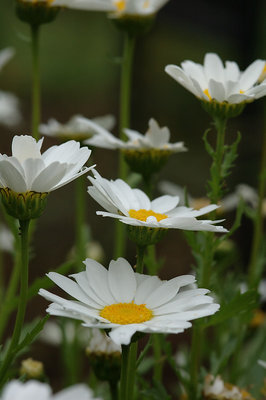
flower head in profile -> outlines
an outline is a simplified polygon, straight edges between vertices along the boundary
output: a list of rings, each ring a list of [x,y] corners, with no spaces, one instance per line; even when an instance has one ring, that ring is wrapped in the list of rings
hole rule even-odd
[[[62,5],[63,5],[61,0],[16,0],[16,14],[18,18],[24,22],[31,24],[29,25],[39,26],[39,25],[51,22],[55,19]]]
[[[132,189],[127,183],[120,179],[114,181],[110,181],[101,177],[97,171],[93,170],[94,177],[87,177],[93,185],[88,187],[88,193],[107,211],[97,211],[97,215],[119,219],[122,222],[130,226],[145,228],[152,228],[162,230],[170,229],[168,228],[201,231],[228,232],[221,226],[214,225],[221,221],[199,220],[197,218],[218,208],[218,205],[210,205],[199,210],[195,210],[185,207],[178,207],[179,200],[179,196],[169,196],[167,195],[159,197],[151,201],[145,193],[139,189]]]
[[[209,290],[196,288],[191,286],[195,280],[194,276],[186,275],[177,277],[167,281],[161,281],[158,277],[135,273],[129,263],[121,257],[116,261],[111,261],[108,269],[90,258],[85,260],[86,271],[72,275],[75,281],[56,273],[49,273],[48,277],[76,300],[67,300],[43,289],[39,290],[40,295],[53,302],[47,309],[48,314],[77,319],[83,321],[84,326],[111,330],[109,335],[116,344],[129,344],[133,335],[137,332],[156,333],[179,333],[192,326],[190,320],[214,314],[219,308],[219,304],[214,304],[212,297],[206,295]]]
[[[72,139],[80,141],[83,141],[93,136],[96,132],[94,128],[90,125],[90,121],[102,127],[107,130],[113,129],[115,122],[115,118],[111,115],[107,115],[100,117],[94,118],[90,120],[80,115],[73,115],[67,123],[63,124],[54,119],[50,119],[47,124],[41,124],[39,127],[39,132],[44,135],[55,137],[64,141]]]
[[[78,384],[70,387],[61,391],[54,395],[52,393],[52,389],[48,384],[33,380],[30,380],[24,383],[16,380],[13,380],[6,385],[3,390],[0,400],[37,400],[35,399],[44,400],[101,400],[93,397],[93,392],[86,385],[82,384]]]
[[[28,212],[34,214],[35,205],[34,200],[40,200],[46,197],[48,193],[63,186],[89,171],[93,167],[83,167],[89,158],[91,151],[86,147],[81,148],[79,143],[74,141],[69,141],[59,146],[53,146],[41,154],[42,139],[37,142],[30,136],[14,136],[12,143],[12,156],[0,154],[0,188],[3,200],[8,212],[17,218],[21,219],[22,215],[19,217],[14,215],[14,208],[18,207],[17,213],[21,206],[26,213],[25,217],[28,219]],[[37,218],[32,215],[31,218]]]
[[[259,79],[264,69],[265,64],[265,60],[255,60],[245,71],[241,72],[237,64],[232,61],[226,61],[224,66],[219,56],[214,53],[206,53],[203,65],[188,60],[181,63],[181,67],[174,65],[167,65],[165,71],[173,78],[184,87],[201,100],[208,111],[218,115],[223,113],[228,117],[238,115],[242,110],[245,104],[266,95],[266,82],[259,83]]]
[[[149,121],[149,127],[147,131],[144,135],[136,131],[125,128],[124,132],[128,139],[126,142],[117,138],[105,129],[95,124],[91,124],[92,128],[94,128],[96,132],[92,138],[86,141],[86,144],[103,148],[116,149],[120,149],[123,153],[127,162],[132,170],[141,174],[147,179],[162,168],[169,158],[173,153],[182,152],[187,150],[183,142],[170,143],[170,130],[166,127],[160,127],[156,120],[152,118]]]
[[[87,10],[100,11],[105,11],[111,13],[115,17],[120,17],[124,15],[143,16],[152,15],[158,12],[169,0],[55,0],[56,4],[60,4],[67,7]],[[50,0],[51,2],[54,0]]]

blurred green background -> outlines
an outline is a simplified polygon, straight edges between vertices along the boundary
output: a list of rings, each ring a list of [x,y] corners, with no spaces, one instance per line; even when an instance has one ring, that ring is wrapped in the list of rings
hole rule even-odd
[[[171,141],[184,141],[190,151],[173,156],[159,176],[159,180],[167,180],[186,187],[193,196],[204,196],[209,172],[210,160],[204,149],[202,138],[204,131],[211,126],[210,118],[202,109],[197,99],[164,73],[164,67],[168,64],[180,64],[185,58],[202,63],[205,52],[217,52],[223,60],[234,60],[244,69],[256,58],[266,58],[266,0],[241,0],[229,1],[194,0],[183,2],[171,0],[160,12],[152,31],[146,36],[139,39],[137,43],[134,66],[131,128],[146,133],[149,118],[153,117],[162,125],[167,125],[171,132]],[[42,27],[41,40],[42,123],[52,117],[65,123],[71,116],[78,113],[90,118],[110,113],[118,118],[120,61],[122,50],[122,36],[103,13],[68,10],[62,10],[54,22]],[[31,71],[30,38],[28,26],[17,19],[14,12],[14,0],[0,0],[0,49],[10,46],[16,48],[16,55],[3,70],[0,77],[0,89],[15,93],[20,99],[23,118],[22,125],[11,129],[1,126],[0,152],[9,154],[13,134],[29,134],[31,123]],[[74,182],[50,195],[46,212],[38,222],[30,271],[31,280],[44,274],[65,260],[74,243]],[[264,99],[247,106],[241,116],[228,122],[227,143],[233,142],[238,129],[242,135],[238,158],[233,172],[228,181],[228,191],[232,191],[237,183],[243,183],[257,187],[259,164],[262,142]],[[159,245],[159,255],[167,261],[160,276],[171,277],[191,270],[192,256],[180,231],[171,231]],[[113,255],[113,221],[94,215],[99,206],[88,196],[88,219],[94,239],[100,241],[105,251],[107,264]],[[97,149],[92,154],[98,170],[104,177],[115,179],[117,175],[117,152]],[[235,237],[239,248],[239,263],[244,269],[247,265],[252,233],[252,223],[244,218],[242,225]],[[44,301],[39,298],[34,307],[28,309],[28,318],[45,313]],[[129,262],[135,263],[135,248],[130,246],[128,256]],[[58,142],[49,138],[45,138],[43,149]],[[226,216],[225,227],[230,228],[234,214]],[[11,260],[6,258],[7,265],[11,264]]]

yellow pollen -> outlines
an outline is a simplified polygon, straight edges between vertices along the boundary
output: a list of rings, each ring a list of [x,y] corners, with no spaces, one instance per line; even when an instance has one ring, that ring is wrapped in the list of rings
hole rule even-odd
[[[131,303],[122,303],[114,304],[104,307],[100,312],[100,316],[104,318],[113,323],[123,325],[131,324],[140,323],[150,320],[153,316],[153,314],[151,310],[147,308],[145,304],[138,305],[133,302]]]
[[[132,218],[140,220],[146,222],[147,218],[151,216],[155,217],[156,218],[158,222],[162,220],[167,218],[167,215],[154,212],[155,211],[142,209],[138,210],[130,209],[129,212],[129,216]]]
[[[149,0],[145,0],[143,4],[143,8],[148,8],[149,6],[150,1]]]
[[[240,94],[244,94],[244,91],[242,90],[239,91]]]
[[[125,8],[126,4],[126,0],[115,0],[115,4],[118,10],[119,11],[123,11]]]
[[[212,100],[212,98],[210,94],[208,89],[206,89],[202,92],[210,99],[208,100]]]

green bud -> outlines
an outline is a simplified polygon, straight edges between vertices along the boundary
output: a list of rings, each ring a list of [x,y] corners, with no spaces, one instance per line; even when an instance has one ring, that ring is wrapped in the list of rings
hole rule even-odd
[[[12,190],[8,188],[0,188],[0,190],[2,197],[2,201],[8,214],[22,221],[31,219],[38,218],[42,215],[46,206],[48,193],[41,193],[30,191],[23,193],[17,193]]]
[[[120,378],[121,364],[121,353],[119,351],[108,354],[100,352],[96,353],[93,353],[89,351],[86,351],[87,356],[89,357],[89,361],[92,368],[96,376],[99,380],[111,382],[118,382]]]
[[[218,102],[215,100],[208,101],[202,100],[201,103],[205,111],[206,111],[214,118],[228,119],[231,118],[235,117],[241,114],[246,104],[246,102],[244,102],[236,104],[229,103],[225,101],[223,102]]]
[[[56,17],[61,7],[51,7],[48,0],[46,1],[40,1],[32,2],[20,0],[16,0],[16,14],[19,19],[24,22],[28,23],[33,26],[39,26],[39,25],[52,22]]]
[[[115,26],[120,30],[121,30],[134,37],[143,35],[149,32],[151,29],[154,23],[155,19],[155,14],[146,16],[138,15],[122,14],[122,15],[118,17],[114,14],[110,14],[110,17]]]
[[[132,171],[139,173],[143,176],[145,181],[146,179],[148,182],[153,174],[159,172],[168,160],[172,153],[170,150],[150,149],[145,150],[122,150],[126,161],[130,167]]]
[[[153,228],[149,227],[137,226],[127,225],[127,229],[129,238],[135,243],[139,246],[143,247],[155,244],[165,237],[166,232],[167,234],[167,229],[161,228]]]

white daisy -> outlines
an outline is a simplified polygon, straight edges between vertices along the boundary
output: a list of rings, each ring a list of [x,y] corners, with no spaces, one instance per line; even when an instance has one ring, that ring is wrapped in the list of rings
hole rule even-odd
[[[168,128],[163,126],[161,129],[156,120],[155,121],[152,117],[149,121],[149,128],[145,135],[133,130],[127,129],[123,130],[128,138],[128,142],[121,141],[111,134],[106,130],[95,124],[91,125],[95,128],[96,133],[93,137],[86,141],[86,144],[104,148],[128,150],[144,151],[153,150],[157,150],[173,152],[187,151],[185,147],[183,142],[170,143],[170,132]]]
[[[39,127],[39,132],[45,135],[60,138],[64,140],[71,139],[82,141],[91,137],[96,133],[95,129],[90,125],[90,121],[102,127],[107,130],[112,130],[115,124],[115,119],[113,115],[107,115],[100,117],[94,118],[90,120],[80,115],[74,115],[67,123],[63,124],[54,119],[50,119],[47,124],[41,124]]]
[[[152,15],[158,12],[169,0],[56,0],[56,5],[60,5],[72,8],[87,10],[100,11],[104,11],[112,13],[113,16],[118,17],[125,15],[146,16]]]
[[[76,282],[57,273],[49,273],[48,277],[76,300],[67,300],[42,289],[38,291],[40,295],[53,302],[47,309],[48,314],[73,318],[83,321],[83,326],[105,329],[111,329],[109,335],[116,344],[129,344],[133,335],[137,332],[156,333],[179,333],[191,326],[190,320],[213,314],[219,309],[219,305],[213,303],[212,297],[205,295],[210,291],[203,289],[191,288],[191,284],[195,282],[195,277],[188,275],[180,276],[167,281],[162,281],[157,277],[135,273],[128,262],[121,257],[116,261],[111,261],[108,270],[100,264],[90,258],[85,260],[86,271],[72,275]]]
[[[188,60],[181,63],[181,67],[174,65],[167,65],[165,71],[179,83],[197,97],[207,102],[212,102],[236,104],[250,102],[266,95],[266,82],[258,83],[260,77],[264,69],[265,64],[265,60],[255,60],[245,71],[241,72],[237,64],[231,61],[226,61],[224,66],[219,56],[214,53],[206,53],[203,65]]]
[[[151,201],[144,192],[139,189],[132,189],[127,183],[120,179],[114,181],[110,181],[101,177],[97,171],[93,170],[94,178],[88,177],[93,185],[88,187],[88,193],[108,212],[98,211],[96,215],[101,215],[107,217],[117,218],[122,222],[129,225],[144,227],[170,229],[168,228],[202,231],[227,232],[227,230],[221,226],[214,226],[214,224],[222,221],[198,220],[196,218],[217,209],[218,205],[210,205],[199,210],[195,210],[185,207],[177,207],[179,200],[179,196],[171,196],[165,195]]]
[[[252,396],[245,390],[238,387],[234,385],[226,383],[222,380],[220,376],[215,377],[210,374],[206,376],[204,384],[203,393],[206,398],[216,400],[216,399],[225,400],[254,400]]]
[[[34,380],[30,380],[24,383],[19,381],[13,380],[6,385],[3,390],[0,400],[41,400],[77,400],[75,399],[84,400],[100,400],[93,397],[92,391],[86,385],[82,384],[78,384],[63,390],[53,396],[51,387],[47,384]]]
[[[50,192],[57,189],[89,171],[92,167],[83,167],[92,152],[86,147],[80,148],[80,143],[73,141],[69,141],[59,146],[52,146],[41,155],[42,139],[37,142],[30,136],[14,136],[12,143],[12,156],[0,154],[0,187],[9,189],[17,193],[25,193],[31,191],[42,193],[46,192]]]
[[[120,345],[118,345],[111,340],[109,336],[106,335],[104,331],[101,330],[96,328],[92,328],[90,331],[90,337],[89,344],[86,348],[86,354],[89,355],[93,354],[106,356],[114,354],[119,354],[123,351]]]

